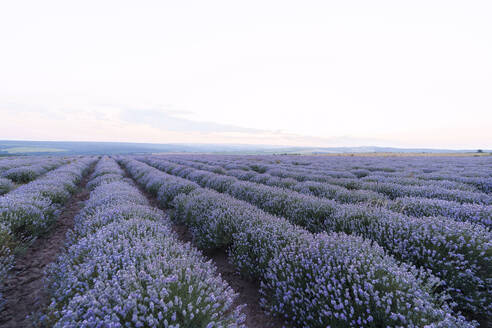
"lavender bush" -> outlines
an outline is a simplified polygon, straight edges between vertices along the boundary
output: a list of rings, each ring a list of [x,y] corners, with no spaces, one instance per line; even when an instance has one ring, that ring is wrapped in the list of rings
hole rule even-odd
[[[341,234],[320,234],[309,238],[300,244],[290,243],[271,261],[260,291],[263,295],[261,303],[271,312],[280,313],[287,318],[295,318],[298,326],[307,327],[467,327],[474,326],[460,318],[450,315],[450,311],[445,304],[440,308],[435,307],[436,300],[432,293],[435,284],[440,283],[427,277],[422,278],[420,273],[413,268],[398,264],[393,258],[386,256],[382,248],[358,237]]]
[[[44,156],[40,156],[28,157],[23,156],[19,157],[15,157],[0,159],[0,174],[1,174],[10,169],[18,167],[26,167],[34,165],[38,165],[41,163],[59,162],[61,160],[66,162],[70,160],[70,158],[56,158],[48,156],[48,157]]]
[[[187,245],[181,244],[173,237],[169,228],[159,222],[154,222],[143,219],[132,219],[121,221],[116,221],[81,239],[67,250],[49,270],[50,284],[53,300],[47,315],[55,327],[78,326],[151,327],[155,326],[172,327],[240,327],[243,319],[238,308],[232,307],[235,295],[230,287],[218,276],[210,262],[206,262],[201,254]]]
[[[489,316],[491,312],[492,281],[489,268],[492,261],[492,236],[490,230],[469,223],[437,218],[412,218],[386,210],[359,205],[343,205],[333,201],[318,198],[278,188],[242,181],[233,182],[227,177],[206,171],[185,169],[180,165],[157,159],[151,158],[145,161],[167,172],[175,172],[184,178],[190,179],[205,187],[216,187],[218,191],[223,191],[234,197],[251,203],[270,213],[287,218],[290,222],[305,227],[312,232],[329,231],[342,232],[361,235],[378,243],[399,259],[429,270],[446,281],[446,288],[463,310]]]
[[[400,197],[409,196],[438,198],[463,202],[490,204],[491,198],[476,191],[489,192],[492,180],[490,176],[473,177],[442,175],[434,174],[423,179],[410,179],[405,176],[401,176],[392,168],[367,167],[364,172],[373,172],[361,181],[352,176],[335,171],[328,171],[325,167],[300,168],[296,165],[262,164],[261,169],[262,173],[284,178],[293,178],[299,181],[312,181],[323,182],[343,186],[350,189],[370,189],[382,192],[391,197]],[[340,163],[355,160],[341,157],[335,160]],[[255,163],[246,167],[254,171],[259,165]],[[416,169],[415,177],[422,177],[421,173]],[[239,158],[239,163],[246,162],[243,158]],[[423,161],[421,157],[410,160]],[[179,157],[178,162],[183,163],[183,158]],[[208,170],[206,165],[198,168]],[[376,186],[370,182],[372,181],[378,182]],[[405,162],[404,169],[409,164]],[[216,162],[209,161],[216,166]],[[429,171],[422,168],[422,172]],[[467,192],[460,195],[463,190]],[[425,163],[425,168],[430,164]],[[199,161],[195,157],[193,161]],[[170,158],[176,160],[174,156]],[[374,157],[369,160],[374,161]],[[404,160],[408,162],[409,158]]]
[[[319,320],[312,320],[308,317],[314,302],[308,297],[297,299],[294,293],[302,293],[298,288],[307,281],[323,284],[324,276],[315,274],[297,277],[297,270],[304,267],[303,252],[292,252],[285,254],[285,250],[309,248],[318,241],[309,232],[293,225],[284,219],[274,217],[243,201],[206,189],[198,188],[187,194],[183,193],[173,198],[172,205],[175,209],[173,219],[178,222],[188,225],[197,244],[205,248],[228,247],[233,264],[244,274],[263,280],[262,292],[264,296],[264,305],[272,312],[292,322],[297,326],[326,327],[327,322],[335,323],[334,314],[327,311],[321,312]],[[370,315],[374,316],[376,324],[390,324],[395,323],[418,327],[428,324],[436,326],[473,327],[474,324],[466,322],[463,318],[455,316],[441,298],[432,292],[431,287],[441,284],[439,279],[426,272],[418,270],[411,266],[398,264],[395,259],[385,254],[381,247],[356,237],[350,237],[343,234],[326,236],[333,239],[345,250],[344,256],[353,260],[346,273],[343,269],[338,277],[341,281],[348,281],[353,271],[359,272],[359,279],[364,287],[373,281],[376,277],[381,279],[381,283],[376,283],[366,299],[375,302],[372,308],[363,303],[359,305],[359,299],[347,296],[342,306],[368,309],[374,311],[363,315],[361,311],[357,312],[357,317],[339,318],[338,327],[357,327],[357,319],[369,321]],[[328,307],[332,300],[339,300],[341,290],[333,288],[317,298],[319,307]],[[162,179],[161,189],[181,181],[164,173],[159,173],[147,166],[147,172],[153,172],[153,179]],[[286,258],[295,265],[291,267],[283,267],[287,280],[274,275],[275,265]],[[338,250],[317,253],[319,263],[330,263]],[[292,298],[300,303],[292,303],[290,309],[279,303]],[[367,263],[375,264],[376,270],[365,273]],[[127,161],[128,166],[137,165],[141,173],[145,171],[145,166]],[[353,240],[357,240],[363,248],[352,247]],[[417,314],[413,312],[412,307],[420,310]],[[343,257],[339,255],[338,261],[342,261]],[[317,293],[314,288],[310,293]],[[388,305],[388,300],[395,302]],[[306,318],[299,314],[304,313]],[[381,269],[390,266],[385,270]]]
[[[130,173],[137,181],[137,182],[145,187],[145,189],[158,199],[161,206],[167,208],[169,207],[174,197],[182,193],[187,194],[200,187],[196,183],[164,173],[143,163],[133,160],[122,160],[120,161]],[[165,179],[162,178],[165,174]]]
[[[169,222],[162,212],[149,206],[145,197],[120,174],[121,180],[103,183],[95,187],[81,212],[77,215],[74,230],[69,237],[69,249],[49,268],[49,286],[53,301],[42,319],[45,324],[56,327],[79,326],[114,327],[243,327],[244,316],[238,307],[233,306],[235,295],[231,288],[217,274],[212,264],[206,261],[200,253],[188,244],[180,244],[169,227]],[[94,180],[105,175],[119,175],[111,166],[118,167],[113,160],[105,157],[95,169]]]
[[[368,190],[349,190],[341,186],[313,181],[306,181],[300,182],[293,178],[289,177],[285,178],[271,175],[266,173],[258,173],[255,171],[247,171],[235,169],[231,170],[222,169],[220,174],[230,175],[238,179],[272,186],[290,189],[302,193],[319,197],[332,199],[342,203],[378,202],[379,203],[386,201],[387,197],[376,192]],[[211,172],[217,173],[216,166],[201,164],[194,162],[180,160],[180,161],[175,160],[176,163]],[[155,161],[153,164],[157,164]]]
[[[429,216],[445,216],[460,221],[467,221],[484,225],[489,227],[492,223],[492,210],[486,205],[461,203],[434,198],[414,197],[407,197],[397,198],[392,201],[378,193],[370,190],[349,190],[340,186],[312,181],[296,182],[291,178],[281,178],[272,176],[268,174],[259,174],[254,171],[235,170],[223,170],[223,174],[230,175],[242,180],[291,189],[302,193],[319,197],[332,199],[342,203],[369,203],[369,205],[386,205],[389,209],[409,215],[418,217]],[[377,176],[372,175],[367,181],[373,181],[398,182],[399,184],[418,185],[423,185],[422,180],[412,178]],[[446,186],[447,188],[468,191],[475,191],[474,186],[447,180],[437,180],[432,183],[439,182],[440,186]],[[177,160],[172,160],[174,162],[203,170],[212,171],[213,165],[201,164],[193,161]]]
[[[176,204],[175,219],[188,224],[195,238],[212,242],[200,244],[207,246],[224,246],[229,240],[231,261],[241,272],[260,279],[263,283],[261,291],[264,296],[262,304],[273,313],[292,321],[296,326],[325,327],[331,323],[341,327],[358,327],[357,321],[369,322],[371,316],[376,317],[374,327],[392,325],[420,327],[427,324],[455,327],[475,326],[460,317],[456,317],[440,297],[435,295],[432,288],[441,284],[438,278],[409,266],[399,264],[395,259],[385,254],[382,248],[360,238],[339,234],[330,235],[331,241],[346,252],[342,254],[337,254],[337,249],[319,251],[313,258],[314,263],[331,263],[335,252],[338,261],[351,260],[345,271],[341,270],[337,278],[346,284],[353,282],[354,277],[359,277],[361,286],[368,288],[370,283],[374,283],[365,302],[349,294],[342,298],[344,308],[355,307],[359,309],[356,316],[337,316],[336,312],[323,311],[318,314],[313,305],[328,310],[333,300],[338,300],[344,288],[322,289],[315,287],[303,289],[307,285],[314,284],[323,285],[333,281],[328,281],[324,275],[329,268],[319,272],[309,272],[304,276],[299,276],[306,264],[303,260],[303,253],[297,250],[313,248],[316,241],[308,232],[292,225],[285,220],[272,217],[245,203],[226,196],[209,191],[197,190],[187,195],[179,196],[174,200]],[[277,267],[282,259],[288,261],[292,266]],[[355,239],[360,243],[355,247],[349,243]],[[306,290],[306,295],[302,297],[302,290]],[[310,319],[316,314],[318,318]]]
[[[75,191],[76,184],[87,171],[94,159],[86,158],[78,161],[61,167],[30,183],[23,185],[0,198],[0,221],[9,225],[12,232],[16,238],[20,238],[25,235],[30,236],[36,236],[44,232],[55,220],[57,212],[60,208],[61,204],[67,200],[71,193]]]
[[[14,258],[14,253],[21,244],[26,244],[37,236],[45,232],[48,228],[55,220],[61,204],[68,197],[69,193],[75,191],[72,187],[85,173],[93,159],[83,159],[75,163],[69,164],[59,168],[36,180],[26,185],[20,187],[1,197],[0,198],[0,310],[2,305],[1,290],[3,287],[3,279],[13,264]]]
[[[416,217],[433,216],[444,216],[459,221],[468,221],[468,222],[480,224],[486,227],[492,227],[492,206],[488,205],[470,204],[461,204],[457,202],[417,197],[405,197],[401,198],[398,198],[388,204],[388,208],[394,211],[403,213],[407,215]]]
[[[35,179],[43,174],[62,165],[67,162],[63,160],[49,160],[47,161],[41,161],[41,162],[25,166],[14,167],[7,170],[2,173],[1,176],[7,178],[17,183],[26,183],[31,181]]]

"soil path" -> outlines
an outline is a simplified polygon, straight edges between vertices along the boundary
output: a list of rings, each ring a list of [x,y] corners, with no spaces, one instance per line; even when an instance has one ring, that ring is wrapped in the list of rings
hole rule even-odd
[[[246,321],[245,323],[248,328],[292,328],[280,319],[268,315],[262,310],[259,304],[260,297],[259,288],[259,282],[253,281],[246,279],[237,273],[234,266],[227,260],[227,253],[225,249],[219,249],[210,251],[206,250],[202,250],[203,255],[208,259],[212,260],[221,276],[233,289],[239,295],[236,299],[236,305],[247,304],[243,311],[246,315]],[[173,229],[181,242],[186,243],[191,243],[194,247],[192,236],[187,227],[183,225],[173,224]],[[151,205],[164,210],[159,204],[155,197],[150,194],[131,178],[127,171],[122,167],[125,171],[126,177],[133,180],[138,189],[145,195]],[[165,215],[169,215],[169,210],[167,210]]]
[[[4,310],[0,314],[0,328],[5,328],[32,327],[32,321],[27,316],[38,312],[48,306],[50,301],[45,289],[45,270],[48,264],[56,260],[57,255],[62,251],[66,238],[66,234],[69,229],[73,228],[74,222],[74,216],[80,211],[83,206],[83,202],[88,198],[89,194],[86,185],[95,166],[95,164],[91,166],[89,173],[80,181],[78,191],[69,199],[61,213],[59,218],[50,231],[45,235],[39,238],[27,249],[26,253],[16,258],[15,265],[5,283],[4,296],[6,301]]]

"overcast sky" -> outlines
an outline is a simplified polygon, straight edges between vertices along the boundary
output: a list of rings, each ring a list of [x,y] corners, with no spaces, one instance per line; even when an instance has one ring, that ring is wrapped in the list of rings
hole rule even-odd
[[[492,148],[492,1],[413,0],[409,1],[285,1],[182,1],[39,1],[7,0],[0,2],[0,139],[158,142],[257,143],[316,146],[343,146],[372,145],[405,147]]]

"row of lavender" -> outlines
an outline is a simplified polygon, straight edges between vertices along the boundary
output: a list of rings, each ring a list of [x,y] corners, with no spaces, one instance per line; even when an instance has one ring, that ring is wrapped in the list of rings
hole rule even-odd
[[[251,158],[239,157],[234,160],[219,157],[215,158],[208,157],[202,158],[194,156],[187,156],[187,158],[204,163],[208,163],[215,166],[219,162],[228,169],[252,170],[261,173],[267,173],[274,176],[286,178],[292,178],[298,181],[311,181],[324,182],[345,187],[349,189],[355,189],[374,190],[389,197],[414,196],[423,196],[464,202],[481,203],[491,201],[484,193],[490,192],[489,184],[492,184],[492,178],[490,171],[492,160],[481,162],[480,169],[480,177],[461,176],[460,174],[468,174],[469,170],[474,170],[477,165],[470,165],[465,172],[456,173],[457,177],[451,180],[449,172],[443,173],[442,177],[434,171],[431,177],[421,172],[426,170],[415,170],[408,162],[406,167],[400,167],[389,172],[384,171],[377,171],[373,172],[359,169],[339,171],[327,169],[277,163],[263,162],[259,164]],[[459,192],[466,192],[461,196]],[[179,159],[182,157],[174,157]]]
[[[38,157],[14,157],[0,160],[0,175],[3,176],[7,175],[11,172],[15,172],[14,170],[21,168],[26,168],[33,167],[34,171],[37,165],[48,165],[52,163],[54,164],[58,163],[63,164],[72,159],[68,157],[36,156]]]
[[[358,182],[373,181],[395,183],[403,185],[420,186],[468,191],[478,191],[491,193],[492,187],[492,176],[490,172],[491,158],[480,158],[466,157],[462,158],[446,157],[432,158],[420,157],[400,159],[376,157],[364,158],[364,165],[357,162],[362,160],[358,157],[331,157],[325,158],[321,157],[303,157],[302,162],[287,160],[283,157],[219,156],[188,156],[186,157],[204,163],[215,163],[219,161],[232,168],[249,170],[251,169],[261,173],[269,172],[273,174],[296,173],[295,178],[301,180],[321,180],[332,179],[330,181],[348,184],[353,183],[359,178]]]
[[[417,197],[407,196],[395,198],[391,201],[386,195],[368,190],[348,189],[342,186],[308,180],[300,182],[291,178],[283,178],[266,173],[260,174],[253,170],[248,171],[240,170],[225,170],[221,173],[237,177],[238,179],[287,188],[303,193],[313,195],[319,197],[333,199],[342,203],[358,203],[367,202],[369,206],[384,206],[388,209],[412,216],[420,217],[429,216],[443,216],[462,221],[468,221],[474,223],[478,223],[488,227],[492,226],[492,205],[487,205],[462,203],[434,198]],[[183,163],[198,168],[217,172],[217,166],[187,162],[180,159],[179,163]]]
[[[451,189],[460,189],[467,190],[470,186],[477,190],[490,193],[492,189],[492,174],[490,170],[492,163],[492,157],[426,157],[422,156],[410,157],[357,157],[339,156],[335,157],[313,156],[220,156],[195,156],[196,160],[206,161],[210,159],[215,160],[219,159],[236,167],[240,162],[259,171],[282,168],[295,169],[300,172],[343,178],[362,178],[367,176],[369,180],[373,178],[406,184],[419,185],[427,183],[436,183],[436,185]]]
[[[4,279],[14,260],[13,255],[18,247],[26,245],[35,238],[46,231],[56,219],[59,211],[64,203],[76,189],[77,184],[87,172],[94,159],[90,158],[83,158],[72,163],[64,165],[29,183],[21,186],[0,198],[0,265],[0,290]]]
[[[16,183],[26,183],[31,181],[35,179],[43,174],[60,166],[68,162],[67,160],[61,159],[48,159],[42,160],[41,160],[33,164],[17,166],[9,169],[1,173],[1,177],[9,179]]]
[[[42,156],[38,157],[39,156],[33,157],[26,156],[22,157],[9,157],[1,159],[0,160],[0,173],[6,172],[5,171],[16,167],[33,165],[42,161],[59,158],[60,157],[52,157],[50,156],[46,157]]]
[[[442,216],[461,221],[466,221],[483,225],[487,227],[492,227],[492,205],[486,205],[470,203],[463,204],[458,202],[432,198],[406,196],[393,198],[392,200],[386,195],[369,190],[348,189],[342,186],[321,182],[305,180],[306,181],[298,181],[292,178],[284,178],[271,175],[267,173],[259,173],[253,170],[237,169],[228,169],[232,165],[218,163],[211,165],[210,161],[206,164],[193,160],[189,160],[181,158],[165,158],[177,163],[220,174],[229,175],[237,178],[241,180],[249,181],[277,187],[290,189],[298,192],[318,197],[332,199],[342,203],[365,203],[369,206],[381,206],[393,211],[416,217],[437,216]]]
[[[48,271],[52,302],[42,318],[43,324],[55,327],[214,327],[243,327],[242,322],[244,318],[239,307],[233,305],[235,297],[233,290],[217,274],[213,265],[205,260],[199,252],[188,244],[180,243],[171,230],[169,221],[162,212],[150,206],[147,200],[130,181],[123,176],[123,172],[113,159],[103,158],[97,165],[88,186],[92,191],[84,207],[75,219],[76,223],[69,237],[66,251],[50,267]]]
[[[432,271],[444,281],[444,287],[463,311],[489,316],[492,311],[492,282],[490,269],[492,261],[492,234],[489,229],[478,225],[441,218],[417,218],[405,216],[382,208],[371,208],[358,204],[340,204],[334,201],[315,197],[276,187],[272,187],[244,181],[240,181],[233,177],[213,173],[170,162],[158,157],[153,157],[141,160],[165,172],[191,180],[204,187],[211,188],[248,202],[272,214],[284,217],[294,224],[305,227],[312,232],[341,232],[360,235],[379,244],[398,259]]]
[[[408,327],[465,327],[475,325],[453,315],[446,303],[442,303],[443,295],[433,293],[435,286],[441,283],[439,279],[424,271],[408,265],[399,263],[392,257],[387,255],[381,247],[360,237],[347,235],[343,233],[313,234],[281,218],[270,215],[247,203],[208,189],[200,188],[198,184],[182,178],[167,174],[141,162],[128,158],[119,160],[137,181],[148,191],[156,196],[163,207],[174,207],[173,219],[188,226],[198,246],[204,248],[228,247],[231,261],[241,273],[261,281],[262,305],[270,312],[283,318],[299,327],[324,327],[328,326],[359,327],[403,326]]]
[[[32,181],[47,172],[57,168],[66,163],[69,160],[65,159],[46,157],[42,157],[35,160],[32,159],[18,158],[0,161],[0,196],[14,189],[15,184],[23,184]]]
[[[429,181],[415,180],[419,184],[408,184],[411,179],[405,178],[392,179],[377,177],[367,177],[359,179],[351,178],[339,178],[328,175],[317,173],[312,174],[300,172],[291,168],[282,169],[276,168],[268,171],[271,175],[282,177],[291,177],[299,181],[317,181],[341,186],[350,189],[371,190],[387,196],[391,199],[404,196],[434,198],[446,200],[455,201],[462,203],[492,204],[492,196],[474,189],[473,187],[464,185],[460,182],[444,181]]]
[[[232,169],[225,172],[238,178],[292,189],[320,197],[331,198],[343,203],[362,202],[370,201],[378,205],[384,204],[388,208],[413,216],[435,216],[440,215],[459,220],[466,220],[471,222],[480,223],[488,226],[492,225],[492,206],[477,204],[460,203],[456,201],[412,196],[396,197],[402,192],[394,183],[388,184],[381,183],[381,175],[367,177],[367,181],[377,182],[375,188],[383,193],[375,193],[369,190],[360,190],[356,189],[361,182],[353,179],[346,179],[338,182],[351,189],[348,189],[340,185],[304,180],[310,177],[297,174],[293,174],[298,179],[278,177],[287,175],[287,173],[279,173],[275,166],[269,169],[261,167],[267,171],[272,170],[273,176],[266,173],[260,174],[254,170],[258,170],[258,164],[248,159],[238,160],[234,162],[218,158],[214,163],[211,159],[207,161],[194,157],[193,164],[203,166],[198,168],[218,172],[221,168]],[[487,195],[477,193],[477,189],[471,185],[444,180],[434,181],[428,182],[428,187],[436,186],[438,182],[440,190],[444,187],[455,190],[450,194],[444,193],[444,198],[448,197],[453,198],[458,190],[472,192],[468,199],[477,199],[480,203]],[[416,181],[421,187],[425,181],[416,178],[398,177],[398,184],[409,184]],[[482,175],[489,174],[489,180],[492,180],[492,159],[482,163],[483,170]],[[182,162],[183,158],[179,157],[176,161]],[[440,194],[434,191],[434,197]],[[389,197],[390,195],[394,200],[390,202]],[[184,159],[189,163],[188,156]],[[198,164],[197,162],[210,164]],[[249,163],[249,166],[241,163]],[[469,169],[474,169],[472,165]],[[385,191],[389,195],[384,195]]]

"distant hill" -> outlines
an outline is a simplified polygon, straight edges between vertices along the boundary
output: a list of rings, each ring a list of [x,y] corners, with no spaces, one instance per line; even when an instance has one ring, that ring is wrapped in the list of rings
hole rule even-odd
[[[354,147],[297,147],[262,145],[218,144],[163,144],[141,143],[99,142],[43,141],[30,141],[0,140],[0,156],[17,155],[66,155],[129,154],[162,153],[211,153],[234,154],[320,154],[347,153],[431,153],[436,154],[443,153],[476,153],[478,149],[468,150],[435,149],[415,148],[399,148],[368,146]],[[489,148],[482,151],[488,153],[492,152]]]

